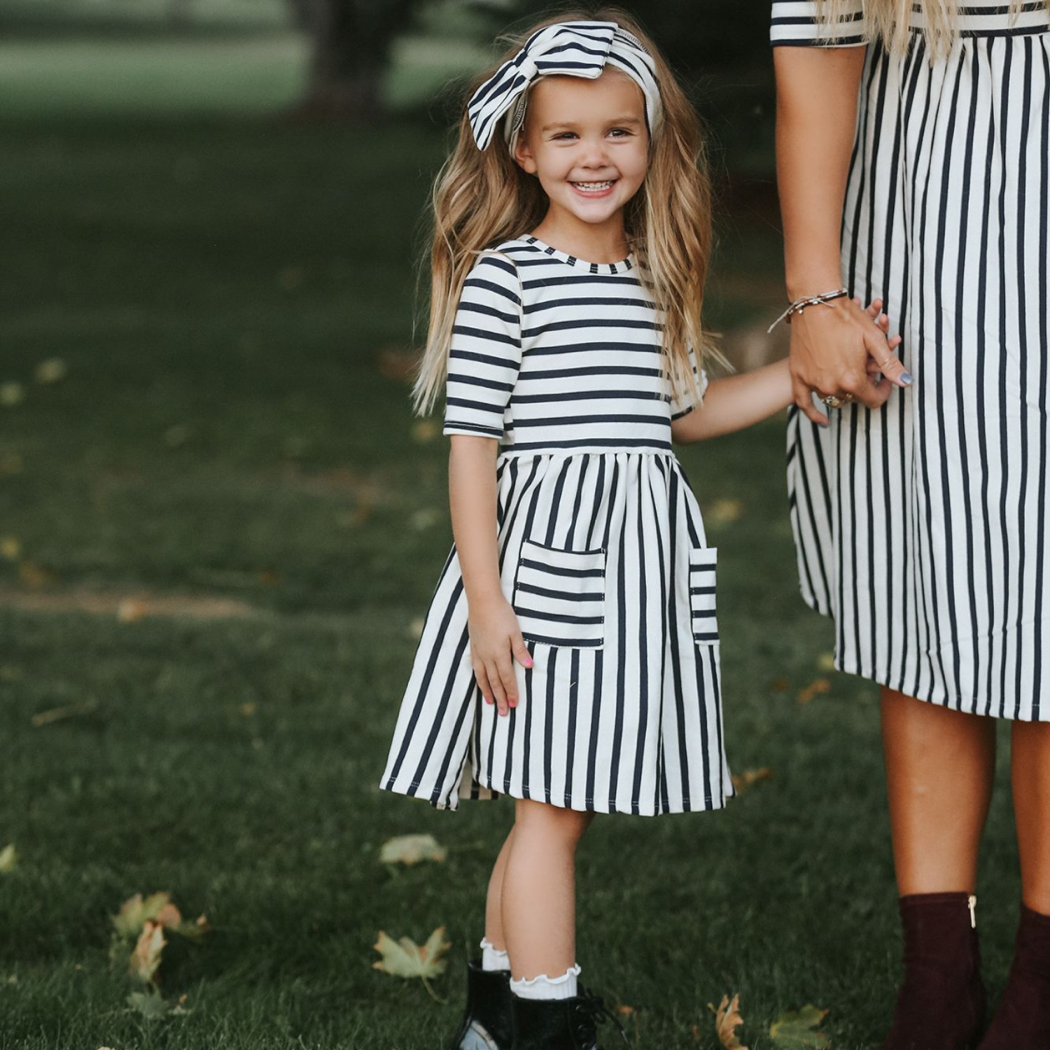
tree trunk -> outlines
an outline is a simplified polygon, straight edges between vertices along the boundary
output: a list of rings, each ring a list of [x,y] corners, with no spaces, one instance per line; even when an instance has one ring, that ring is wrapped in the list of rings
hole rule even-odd
[[[372,122],[383,118],[382,78],[388,64],[389,48],[393,37],[405,27],[412,3],[407,0],[383,0],[381,16],[369,0],[292,0],[298,21],[311,34],[312,52],[307,91],[292,115],[302,118],[336,119]]]

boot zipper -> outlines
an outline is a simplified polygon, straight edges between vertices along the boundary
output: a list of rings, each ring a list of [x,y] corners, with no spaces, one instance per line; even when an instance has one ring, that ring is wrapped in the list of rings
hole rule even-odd
[[[968,897],[967,903],[970,913],[971,929],[977,929],[976,910],[977,899],[976,895],[972,894]]]

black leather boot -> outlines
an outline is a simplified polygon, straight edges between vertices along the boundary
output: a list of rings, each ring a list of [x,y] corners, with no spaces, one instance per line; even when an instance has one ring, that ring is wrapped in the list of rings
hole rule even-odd
[[[512,1038],[510,971],[485,971],[479,961],[470,961],[468,965],[467,1000],[464,1018],[449,1050],[511,1050]]]
[[[1014,957],[1005,991],[988,1032],[979,1050],[1044,1050],[1050,1046],[1050,916],[1040,914],[1022,905]]]
[[[977,1045],[984,1024],[986,1004],[985,990],[980,972],[980,956],[975,914],[975,898],[965,893],[912,894],[900,898],[900,909],[904,932],[905,954],[905,975],[897,1000],[892,1029],[883,1050],[973,1050]]]
[[[611,1020],[618,1035],[616,1045],[630,1048],[631,1044],[621,1024],[605,1005],[602,999],[581,985],[577,997],[560,1000],[531,1000],[512,996],[513,1037],[512,1050],[604,1050],[598,1043],[597,1027]]]

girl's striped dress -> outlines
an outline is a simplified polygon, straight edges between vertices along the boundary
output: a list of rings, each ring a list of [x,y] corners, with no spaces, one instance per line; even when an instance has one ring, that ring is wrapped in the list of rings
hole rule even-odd
[[[444,565],[427,615],[395,730],[382,786],[454,810],[460,797],[485,798],[504,793],[573,809],[648,815],[720,808],[732,790],[723,749],[715,585],[717,551],[706,544],[700,509],[671,447],[671,420],[693,409],[691,401],[673,399],[661,365],[661,323],[637,275],[634,257],[612,264],[589,264],[526,235],[480,256],[465,284],[451,344],[444,433],[498,438],[497,466],[499,566],[504,594],[511,603],[534,662],[531,670],[514,663],[521,701],[505,718],[483,700],[475,683],[469,652],[467,605],[455,546]]]
[[[916,697],[966,712],[1025,720],[1050,721],[1050,551],[1048,547],[1050,440],[1050,19],[1043,1],[1029,2],[1014,16],[1006,0],[960,0],[961,37],[947,56],[931,62],[921,33],[922,4],[915,4],[908,54],[893,57],[876,43],[868,46],[843,223],[842,260],[846,282],[865,302],[880,296],[903,337],[901,355],[916,384],[875,412],[854,404],[831,414],[832,427],[825,432],[794,411],[789,426],[789,487],[803,593],[810,605],[837,620],[837,666]],[[773,5],[772,41],[778,45],[863,44],[866,20],[859,0],[837,26],[817,25],[815,3],[778,0]]]

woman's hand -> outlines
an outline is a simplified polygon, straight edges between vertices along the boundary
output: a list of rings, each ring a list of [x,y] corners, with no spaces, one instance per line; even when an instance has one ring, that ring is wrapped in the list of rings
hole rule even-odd
[[[513,660],[517,661],[527,668],[532,666],[532,658],[526,646],[513,608],[503,595],[499,594],[485,600],[468,603],[468,627],[471,661],[477,683],[487,704],[497,703],[500,716],[508,715],[510,708],[518,706],[518,692]]]
[[[889,320],[881,311],[883,301],[875,300],[865,311],[858,300],[838,299],[826,305],[811,305],[791,319],[790,371],[795,404],[814,422],[824,426],[828,425],[827,416],[815,407],[811,396],[814,391],[821,397],[850,395],[870,408],[878,408],[887,400],[894,386],[903,388],[911,385],[912,379],[894,352],[901,342],[900,336],[887,339]]]

